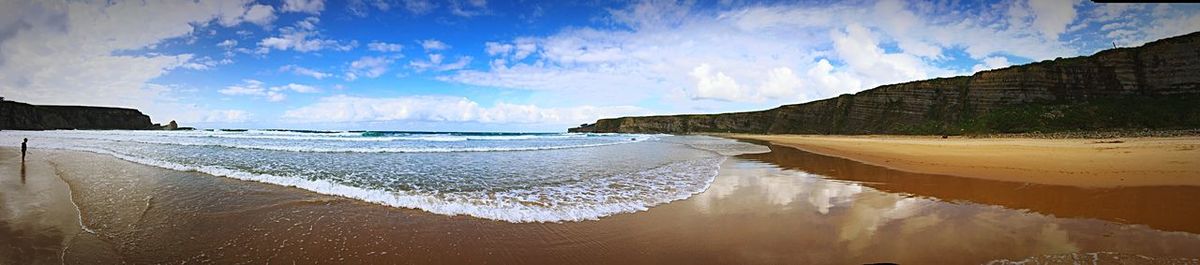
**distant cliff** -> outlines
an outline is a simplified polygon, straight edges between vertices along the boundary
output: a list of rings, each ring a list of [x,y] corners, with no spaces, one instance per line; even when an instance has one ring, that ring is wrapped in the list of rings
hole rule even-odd
[[[157,125],[152,123],[148,116],[135,109],[100,107],[72,106],[42,106],[10,101],[0,100],[0,130],[39,130],[74,129],[160,129]]]
[[[630,117],[605,119],[569,130],[575,132],[668,133],[723,132],[780,134],[943,134],[1090,130],[1144,128],[1200,128],[1200,32],[1151,42],[1140,47],[1109,49],[1090,56],[1050,60],[977,73],[970,76],[944,78],[881,86],[854,94],[760,111],[721,114]]]

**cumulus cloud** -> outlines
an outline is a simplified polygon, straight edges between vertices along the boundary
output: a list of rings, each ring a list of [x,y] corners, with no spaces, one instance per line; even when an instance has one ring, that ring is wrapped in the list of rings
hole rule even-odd
[[[272,6],[266,5],[257,4],[250,7],[243,16],[243,20],[262,26],[268,26],[276,19],[275,10]]]
[[[279,29],[279,35],[265,38],[258,42],[259,49],[255,53],[267,53],[270,49],[281,50],[291,50],[299,52],[311,52],[326,49],[330,49],[340,51],[347,51],[352,49],[359,44],[355,41],[345,42],[322,38],[316,27],[320,20],[316,17],[309,17],[302,20],[298,21],[292,26],[284,27]]]
[[[395,60],[394,58],[386,56],[365,56],[350,63],[349,69],[345,74],[345,79],[349,81],[355,80],[361,77],[374,78],[380,76],[388,71],[390,66]]]
[[[982,63],[973,66],[972,71],[979,71],[996,69],[1006,67],[1011,65],[1007,58],[999,56],[989,57],[982,60]]]
[[[846,75],[831,71],[808,71],[830,52],[821,48],[829,44],[815,43],[806,40],[829,39],[830,31],[803,31],[795,17],[806,17],[819,20],[833,11],[810,11],[814,16],[793,13],[767,14],[765,9],[750,9],[720,14],[690,14],[691,6],[669,2],[655,2],[635,5],[629,9],[614,11],[614,18],[631,29],[607,29],[585,28],[571,29],[546,37],[521,37],[510,41],[485,44],[485,51],[492,57],[490,70],[465,70],[441,78],[447,81],[486,86],[575,94],[581,91],[600,91],[604,94],[621,95],[610,99],[628,103],[657,98],[664,101],[683,100],[682,105],[703,105],[707,103],[689,103],[688,100],[713,100],[733,102],[792,102],[862,89],[843,85],[824,86],[815,80],[843,80]],[[874,60],[903,61],[899,57],[880,53],[877,57],[863,57],[862,64],[888,66]],[[864,83],[868,85],[892,81],[891,77],[884,76]],[[840,77],[801,76],[808,73],[835,75]],[[848,89],[844,91],[832,91],[828,88]],[[595,99],[594,94],[589,94],[587,99]],[[921,68],[904,72],[928,70]],[[653,14],[667,14],[662,18]],[[879,45],[877,41],[866,45]]]
[[[286,100],[288,91],[300,93],[316,93],[321,91],[318,88],[306,85],[291,83],[280,86],[266,87],[264,82],[251,79],[246,79],[239,84],[231,85],[217,91],[221,94],[233,96],[249,96],[262,98],[272,102],[278,102]]]
[[[372,9],[377,9],[386,12],[392,9],[395,1],[391,0],[350,0],[346,2],[346,10],[351,14],[360,17],[366,17]],[[409,0],[405,0],[405,2],[410,2]]]
[[[293,83],[290,83],[282,86],[273,87],[269,90],[276,91],[293,91],[299,93],[317,93],[321,90],[312,86],[305,85]]]
[[[289,72],[293,74],[312,77],[319,80],[333,76],[333,74],[328,73],[308,68],[302,67],[295,65],[285,65],[278,70],[285,72]]]
[[[640,1],[623,8],[612,8],[607,19],[616,26],[568,28],[546,36],[523,36],[507,40],[495,40],[484,43],[489,69],[467,69],[438,77],[444,81],[497,88],[529,90],[582,102],[600,100],[610,103],[660,102],[681,111],[714,106],[718,111],[747,106],[736,103],[775,104],[812,100],[851,93],[881,85],[929,78],[968,74],[972,71],[1002,67],[1015,63],[1086,54],[1103,47],[1081,46],[1062,36],[1100,21],[1119,22],[1138,8],[1126,6],[1089,5],[1075,1],[1051,1],[1027,0],[970,8],[950,3],[932,3],[885,0],[865,4],[856,2],[729,5],[714,11],[687,1]],[[1198,30],[1200,17],[1193,12],[1162,9],[1150,28],[1175,33]],[[1112,38],[1133,34],[1112,26]],[[965,53],[967,63],[948,61]],[[1108,11],[1079,11],[1086,7]]]
[[[315,15],[320,13],[324,8],[324,0],[285,0],[281,9],[282,11],[287,12],[299,12],[313,14]]]
[[[432,53],[428,55],[428,60],[414,60],[410,62],[409,66],[418,71],[434,70],[437,71],[447,71],[463,69],[471,62],[473,58],[469,56],[461,56],[452,62],[444,61],[444,57],[442,54]]]
[[[231,49],[237,46],[238,42],[237,40],[229,39],[223,41],[219,43],[215,46],[227,49]]]
[[[1032,23],[1036,29],[1050,39],[1056,39],[1066,30],[1068,25],[1075,21],[1076,15],[1076,10],[1075,6],[1080,2],[1077,0],[1030,0],[1029,5],[1033,12],[1035,17]]]
[[[387,12],[398,7],[412,15],[420,16],[429,14],[441,8],[451,15],[467,18],[476,16],[492,14],[492,11],[488,8],[486,0],[447,0],[441,1],[421,0],[348,0],[346,6],[347,11],[356,16],[363,17],[369,16],[369,11],[376,10]]]
[[[487,14],[491,11],[487,7],[487,0],[451,0],[447,2],[451,14],[463,17],[470,17]]]
[[[409,66],[416,71],[422,72],[430,70],[439,71],[449,71],[462,69],[466,68],[473,59],[471,56],[458,56],[454,61],[445,61],[446,56],[438,52],[450,49],[451,47],[443,42],[432,39],[418,41],[426,52],[427,59],[418,59],[410,61]],[[492,49],[498,49],[493,46],[498,44],[485,44],[490,54]]]
[[[196,70],[207,70],[212,69],[219,65],[229,64],[234,62],[230,59],[216,60],[210,57],[204,57],[193,59],[179,66],[179,67],[187,69]]]
[[[367,45],[369,50],[380,52],[392,52],[394,53],[402,51],[403,47],[401,44],[390,43],[382,42],[372,42]]]
[[[157,119],[168,119],[186,114],[163,99],[173,97],[176,90],[153,85],[149,82],[175,69],[207,69],[224,61],[186,53],[117,53],[152,48],[169,40],[188,36],[198,27],[214,25],[233,26],[246,22],[266,23],[265,8],[257,7],[247,1],[106,1],[94,2],[72,1],[0,1],[0,93],[9,99],[41,104],[97,105],[140,108]],[[189,108],[195,111],[208,111],[201,108]]]
[[[211,110],[204,113],[198,117],[190,119],[186,117],[180,121],[189,122],[187,121],[210,123],[241,123],[249,121],[253,115],[243,110]]]
[[[438,6],[430,0],[403,0],[403,8],[411,13],[419,15],[430,13]]]
[[[709,64],[702,64],[694,68],[690,74],[696,81],[696,87],[695,98],[727,100],[733,100],[742,96],[741,88],[734,79],[722,72],[713,70]]]
[[[491,107],[484,107],[468,98],[445,96],[416,96],[392,98],[369,98],[338,95],[320,99],[314,104],[286,111],[283,118],[298,122],[363,122],[408,121],[455,122],[573,124],[590,121],[603,117],[631,115],[645,112],[640,108],[628,106],[613,106],[605,107],[581,106],[566,108],[544,108],[533,105],[498,103]]]
[[[432,51],[445,50],[450,48],[450,46],[441,41],[433,39],[429,39],[425,40],[419,41],[420,44],[427,52]]]
[[[248,111],[237,109],[209,109],[193,104],[182,104],[173,102],[168,104],[161,105],[161,107],[168,107],[174,109],[175,113],[168,119],[162,121],[174,120],[183,126],[191,126],[207,124],[233,124],[249,122],[253,120],[254,115]],[[145,111],[148,109],[141,109]]]
[[[507,54],[512,51],[516,47],[512,44],[493,42],[485,42],[485,52],[489,55],[495,56],[498,55]]]

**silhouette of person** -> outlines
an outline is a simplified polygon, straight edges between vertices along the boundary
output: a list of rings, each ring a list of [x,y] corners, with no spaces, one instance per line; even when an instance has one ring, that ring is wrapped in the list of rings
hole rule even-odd
[[[27,146],[28,138],[24,138],[24,139],[21,145],[22,163],[24,163],[27,150]]]

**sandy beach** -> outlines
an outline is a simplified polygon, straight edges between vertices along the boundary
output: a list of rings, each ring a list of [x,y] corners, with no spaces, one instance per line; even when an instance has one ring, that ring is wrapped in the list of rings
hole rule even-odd
[[[1088,139],[972,138],[952,137],[948,140],[930,136],[826,136],[804,135],[754,135],[735,134],[723,136],[739,139],[761,140],[802,149],[810,152],[839,157],[904,171],[1015,182],[1088,187],[1154,186],[1200,186],[1200,137]]]
[[[90,264],[185,262],[436,264],[490,263],[499,264],[761,264],[894,262],[901,263],[982,263],[1000,261],[1120,259],[1149,261],[1190,260],[1200,255],[1200,238],[1194,225],[1186,223],[1198,210],[1178,197],[1198,190],[1145,190],[1126,194],[1123,189],[1082,191],[1053,186],[1013,187],[996,181],[908,173],[774,145],[770,153],[730,157],[709,189],[689,199],[655,207],[649,211],[611,216],[594,221],[554,223],[511,223],[464,216],[447,216],[374,204],[287,187],[145,166],[102,155],[81,152],[35,150],[21,175],[18,153],[12,148],[1,149],[0,237],[13,238],[0,246],[1,263]],[[1072,204],[1098,197],[1112,197],[1095,203],[1137,200],[1140,204]],[[1141,204],[1157,205],[1157,217],[1139,219]],[[960,184],[938,189],[933,181]],[[1035,198],[1056,198],[1064,203],[1040,202]],[[1164,197],[1141,197],[1154,193],[1175,194]]]

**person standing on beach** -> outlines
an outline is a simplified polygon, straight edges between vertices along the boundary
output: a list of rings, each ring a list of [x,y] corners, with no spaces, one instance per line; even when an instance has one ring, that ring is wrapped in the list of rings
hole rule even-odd
[[[22,162],[26,161],[25,160],[25,157],[26,155],[28,138],[24,138],[22,143],[21,146]]]

